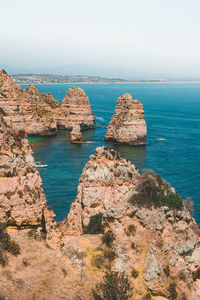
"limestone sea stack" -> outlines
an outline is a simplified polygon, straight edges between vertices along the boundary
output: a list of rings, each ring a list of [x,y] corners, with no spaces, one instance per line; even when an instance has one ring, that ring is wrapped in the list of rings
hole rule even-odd
[[[81,141],[81,138],[82,134],[81,136],[80,126],[81,125],[77,124],[73,126],[71,133],[71,141],[72,143],[76,143]]]
[[[58,113],[57,120],[58,128],[65,129],[70,129],[70,131],[75,124],[79,124],[81,128],[81,129],[85,129],[94,128],[95,116],[91,111],[91,108],[89,100],[87,96],[83,90],[81,88],[77,87],[73,87],[68,90],[58,110],[57,109]]]
[[[144,112],[142,103],[138,100],[133,100],[131,95],[128,93],[118,98],[116,106],[114,115],[112,117],[110,122],[104,139],[107,141],[110,141],[118,143],[122,143],[132,145],[142,144],[146,144],[146,140],[147,130],[146,123],[144,119]]]
[[[0,221],[6,225],[19,226],[42,226],[43,211],[46,205],[46,198],[42,186],[42,182],[39,174],[37,170],[34,166],[34,160],[32,154],[32,150],[27,140],[23,131],[15,131],[9,126],[7,124],[0,114]]]

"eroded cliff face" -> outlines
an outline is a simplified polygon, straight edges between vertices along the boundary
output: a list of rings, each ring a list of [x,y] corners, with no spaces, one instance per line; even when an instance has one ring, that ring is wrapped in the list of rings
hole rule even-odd
[[[91,111],[89,100],[83,90],[77,87],[68,90],[64,99],[60,105],[50,93],[46,94],[41,93],[36,87],[32,86],[29,87],[25,90],[15,84],[11,77],[3,70],[0,70],[0,108],[3,109],[5,116],[5,120],[17,130],[24,130],[29,136],[36,135],[55,135],[58,129],[71,129],[75,125],[79,125],[83,128],[94,128],[95,115]]]
[[[65,129],[72,129],[74,125],[78,124],[83,129],[94,128],[95,115],[91,113],[91,108],[89,100],[87,96],[83,90],[81,88],[77,87],[73,87],[68,90],[61,104],[59,109],[57,111],[57,120],[58,128]]]
[[[15,84],[11,77],[3,70],[0,70],[0,108],[4,110],[5,115],[5,119],[14,129],[19,130],[23,130],[29,135],[48,135],[55,134],[57,129],[56,123],[53,117],[53,111],[59,104],[53,97],[51,94],[44,94],[40,93],[36,87],[31,86],[26,90],[23,89]]]
[[[166,182],[152,172],[140,176],[134,165],[125,159],[121,158],[117,152],[100,147],[96,149],[96,153],[90,157],[89,161],[86,165],[80,178],[76,200],[72,203],[70,212],[64,224],[64,234],[81,236],[87,229],[91,216],[102,213],[104,233],[111,232],[115,237],[111,248],[114,256],[112,263],[112,269],[118,272],[124,272],[129,276],[133,289],[133,299],[143,299],[142,295],[150,294],[152,298],[147,299],[162,299],[154,296],[162,295],[164,299],[200,299],[200,230],[174,189]],[[100,269],[106,266],[105,249],[101,248],[99,255],[103,256]],[[63,250],[67,245],[68,237],[63,236]]]
[[[94,290],[98,291],[96,284],[103,281],[104,273],[126,274],[132,290],[127,299],[141,300],[148,299],[156,300],[179,299],[195,300],[200,298],[200,233],[199,228],[174,189],[157,175],[151,172],[140,175],[136,167],[113,150],[109,150],[100,146],[90,158],[84,169],[79,181],[77,196],[72,205],[66,220],[56,225],[54,213],[49,207],[45,207],[46,203],[39,178],[33,183],[40,182],[40,197],[31,209],[26,211],[26,215],[35,220],[35,212],[40,215],[41,209],[44,209],[43,220],[47,234],[43,234],[44,230],[36,229],[30,229],[16,230],[12,228],[7,229],[10,236],[20,247],[20,255],[14,256],[10,253],[6,253],[7,261],[5,266],[0,267],[0,295],[6,299],[80,299],[84,300],[93,299],[109,299],[107,298],[94,298]],[[22,137],[18,139],[2,120],[1,131],[1,155],[9,154],[9,159],[4,158],[1,163],[1,169],[4,175],[11,171],[11,177],[0,177],[4,179],[7,187],[12,187],[14,183],[8,184],[10,179],[18,181],[17,186],[22,188],[21,181],[26,176],[26,183],[33,182],[30,178],[39,175],[32,165],[33,161],[28,144]],[[26,209],[26,200],[27,194],[23,190],[23,194],[17,203],[11,194],[10,203],[3,193],[3,204],[9,203],[11,211],[21,202],[22,210]],[[7,215],[3,214],[0,220],[7,220]],[[29,201],[33,198],[29,189]],[[4,189],[5,185],[1,184],[0,191]],[[91,219],[94,223],[91,228]],[[94,228],[98,229],[95,233]]]
[[[114,115],[112,117],[107,130],[105,137],[105,141],[112,141],[118,143],[131,144],[129,145],[140,144],[146,144],[146,138],[147,130],[146,123],[144,119],[144,113],[143,106],[139,100],[133,100],[131,94],[126,94],[118,98],[116,106]]]
[[[42,220],[44,207],[46,206],[46,198],[42,188],[42,182],[39,174],[37,170],[34,166],[34,161],[31,148],[27,140],[23,131],[14,131],[11,127],[7,125],[2,116],[0,114],[0,221],[6,225],[19,226],[42,226]]]

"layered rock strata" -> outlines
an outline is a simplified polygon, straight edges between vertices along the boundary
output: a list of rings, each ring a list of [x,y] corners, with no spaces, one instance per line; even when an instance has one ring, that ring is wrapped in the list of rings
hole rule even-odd
[[[81,140],[82,135],[80,129],[80,125],[76,124],[78,125],[74,125],[71,132],[71,143],[73,143],[80,142]]]
[[[92,215],[103,213],[103,226],[105,232],[111,231],[115,238],[112,249],[116,255],[111,267],[116,271],[126,273],[131,280],[134,292],[134,299],[143,299],[141,295],[151,295],[152,299],[198,299],[200,295],[200,278],[199,274],[200,266],[200,230],[174,189],[166,182],[152,172],[143,175],[139,174],[135,166],[114,151],[102,147],[96,149],[95,155],[91,155],[89,161],[84,168],[79,181],[78,191],[76,200],[72,203],[70,212],[65,222],[65,235],[83,235]],[[63,238],[63,244],[67,243],[67,239]],[[163,298],[156,297],[152,295],[162,295]]]
[[[64,99],[60,105],[50,93],[46,94],[41,93],[36,87],[32,86],[29,87],[25,90],[15,84],[11,77],[3,70],[0,70],[0,107],[4,112],[5,120],[17,130],[24,130],[29,136],[34,135],[51,135],[56,134],[57,129],[71,129],[75,125],[80,124],[82,128],[94,128],[95,115],[91,111],[89,100],[83,90],[77,87],[68,90]]]
[[[43,211],[46,205],[46,198],[42,186],[42,182],[39,174],[37,170],[34,166],[34,160],[32,154],[32,150],[27,140],[23,131],[16,132],[8,126],[0,114],[0,221],[6,225],[19,226],[42,226],[43,216]]]
[[[72,129],[74,125],[79,124],[82,130],[83,129],[94,128],[95,115],[91,113],[91,108],[89,100],[85,93],[81,88],[77,87],[73,87],[68,90],[58,110],[57,120],[58,128],[65,129]]]
[[[107,130],[105,137],[105,141],[112,141],[117,143],[121,143],[133,145],[140,144],[146,144],[146,138],[147,130],[146,123],[144,119],[144,112],[142,103],[138,100],[133,100],[131,94],[126,94],[118,98],[116,106],[114,115],[112,117]]]
[[[40,93],[36,87],[31,86],[26,90],[23,89],[15,84],[11,77],[7,75],[7,74],[4,70],[0,70],[0,108],[4,110],[5,116],[5,120],[10,124],[17,130],[23,130],[29,135],[48,135],[55,134],[57,129],[56,122],[53,117],[53,110],[60,104],[55,100],[51,94],[44,94]]]
[[[126,275],[132,290],[127,299],[141,300],[145,299],[160,300],[170,300],[180,299],[195,300],[200,298],[200,230],[179,196],[168,183],[152,172],[140,175],[136,167],[113,150],[109,150],[104,147],[97,148],[95,154],[91,156],[83,171],[79,181],[77,196],[72,205],[66,220],[56,225],[55,215],[46,204],[46,200],[41,186],[41,180],[37,171],[33,166],[33,160],[30,147],[24,137],[24,132],[15,133],[0,117],[0,169],[1,173],[0,182],[0,221],[7,225],[38,225],[42,223],[42,231],[33,229],[16,230],[8,226],[7,230],[12,241],[12,255],[0,242],[0,295],[2,299],[19,299],[23,300],[34,299],[80,299],[84,300],[105,299],[109,298],[94,298],[94,290],[98,291],[96,284],[102,282],[105,272]],[[95,216],[93,226],[99,229],[94,235],[87,229]],[[16,256],[16,242],[21,253]],[[115,280],[111,285],[116,292]],[[125,281],[119,283],[122,288]]]

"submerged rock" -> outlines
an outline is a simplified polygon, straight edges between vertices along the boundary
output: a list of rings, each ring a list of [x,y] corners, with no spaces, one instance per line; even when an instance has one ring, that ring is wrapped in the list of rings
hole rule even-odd
[[[131,94],[126,94],[118,98],[116,106],[114,115],[112,117],[107,130],[105,137],[105,141],[111,141],[119,143],[123,143],[132,145],[137,144],[146,144],[146,138],[147,130],[146,123],[144,119],[144,113],[143,106],[139,100],[133,100]]]

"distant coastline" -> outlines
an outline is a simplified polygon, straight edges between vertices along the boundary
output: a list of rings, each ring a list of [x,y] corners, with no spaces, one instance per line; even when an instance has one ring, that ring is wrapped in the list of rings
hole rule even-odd
[[[139,79],[141,80],[129,79],[116,78],[93,76],[68,76],[44,74],[15,74],[17,75],[12,75],[12,77],[17,85],[46,85],[73,84],[79,85],[84,84],[131,84],[154,83],[177,83],[175,84],[184,83],[200,83],[200,80],[196,79],[192,80],[186,80],[172,79],[174,80],[168,79]]]

